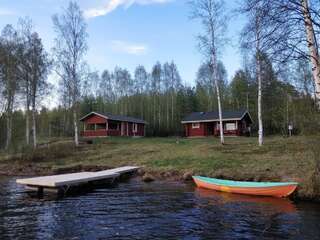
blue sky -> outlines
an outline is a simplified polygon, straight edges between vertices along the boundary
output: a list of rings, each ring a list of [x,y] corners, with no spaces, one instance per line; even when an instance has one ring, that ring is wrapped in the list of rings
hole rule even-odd
[[[162,62],[174,60],[178,66],[181,75],[184,81],[193,86],[196,72],[203,59],[197,48],[196,36],[201,30],[199,23],[189,20],[190,8],[185,0],[78,0],[79,5],[85,13],[87,18],[89,38],[89,50],[86,58],[92,70],[102,71],[106,69],[111,70],[117,65],[129,69],[132,73],[138,64],[144,65],[149,72],[156,60]],[[47,50],[50,50],[53,44],[54,36],[53,26],[51,18],[53,14],[61,12],[63,7],[67,6],[67,1],[63,0],[0,0],[0,25],[1,29],[7,23],[16,24],[19,17],[28,16],[32,18],[36,30],[40,35]],[[221,59],[225,65],[230,79],[236,70],[241,67],[241,59],[238,46],[239,34],[243,21],[239,18],[232,18],[229,23],[227,35],[231,41],[222,52]],[[235,0],[226,1],[229,9],[235,7]]]

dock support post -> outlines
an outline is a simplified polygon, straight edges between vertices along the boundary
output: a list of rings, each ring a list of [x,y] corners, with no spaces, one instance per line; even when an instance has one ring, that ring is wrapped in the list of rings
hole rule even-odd
[[[37,192],[38,197],[42,197],[44,192],[44,188],[42,187],[38,187]]]

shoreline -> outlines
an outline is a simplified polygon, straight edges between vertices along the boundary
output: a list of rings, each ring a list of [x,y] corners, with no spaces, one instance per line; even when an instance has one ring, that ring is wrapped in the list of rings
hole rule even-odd
[[[33,177],[49,175],[62,174],[86,171],[97,171],[106,170],[118,166],[88,165],[79,164],[74,166],[58,167],[53,168],[51,167],[35,166],[35,164],[23,164],[12,163],[10,164],[6,163],[4,164],[0,164],[0,175],[8,177]],[[148,182],[158,181],[167,182],[176,182],[183,183],[192,182],[193,171],[189,171],[185,172],[176,170],[162,170],[148,169],[143,167],[136,173],[136,177],[141,181]],[[263,176],[246,174],[242,176],[231,175],[227,172],[219,171],[209,177],[241,181],[279,181],[278,177],[272,176],[272,174]],[[320,195],[312,195],[305,186],[306,182],[301,179],[296,190],[289,198],[290,199],[299,201],[320,202]]]

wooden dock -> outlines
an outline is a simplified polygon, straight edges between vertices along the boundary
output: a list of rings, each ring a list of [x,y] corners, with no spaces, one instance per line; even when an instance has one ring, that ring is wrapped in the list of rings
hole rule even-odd
[[[39,195],[44,193],[42,192],[54,192],[66,194],[71,187],[80,187],[84,185],[105,182],[112,182],[116,179],[126,174],[130,174],[135,172],[140,168],[133,166],[126,166],[103,171],[93,172],[82,172],[66,174],[47,176],[38,177],[21,179],[16,180],[17,183],[25,186],[29,190],[37,191]]]

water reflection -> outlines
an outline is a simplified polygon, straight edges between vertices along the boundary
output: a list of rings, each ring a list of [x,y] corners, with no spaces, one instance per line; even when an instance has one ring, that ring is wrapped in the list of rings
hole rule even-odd
[[[40,199],[28,196],[23,189],[16,185],[14,179],[0,179],[0,239],[157,239],[303,239],[319,239],[320,233],[319,227],[320,211],[319,205],[303,204],[297,204],[285,199],[250,197],[243,195],[226,194],[204,189],[195,189],[193,185],[188,185],[173,183],[163,183],[159,182],[148,184],[135,181],[120,184],[111,188],[101,188],[83,195],[77,195],[61,199],[44,198]]]
[[[290,199],[280,198],[269,197],[253,196],[237,194],[228,193],[211,190],[200,188],[196,188],[195,191],[196,196],[203,198],[208,200],[208,204],[212,204],[216,205],[220,204],[224,205],[230,203],[252,203],[264,209],[269,209],[274,212],[283,213],[296,213],[297,209],[294,203]]]
[[[241,237],[250,238],[260,237],[273,239],[274,238],[294,238],[298,233],[296,229],[299,222],[299,218],[296,207],[290,200],[277,198],[248,196],[244,195],[226,193],[203,189],[197,188],[195,191],[197,197],[201,198],[201,206],[207,209],[209,205],[215,208],[219,208],[219,218],[217,219],[224,228],[223,234],[228,227],[226,238],[229,236],[230,232],[234,235]],[[215,218],[218,216],[215,212]]]

